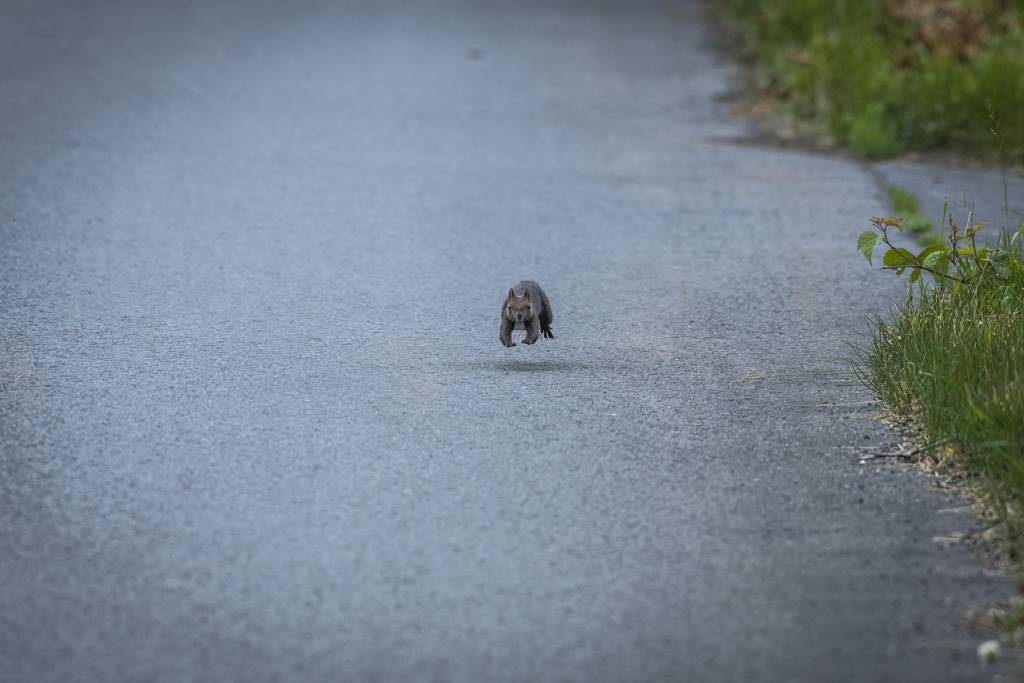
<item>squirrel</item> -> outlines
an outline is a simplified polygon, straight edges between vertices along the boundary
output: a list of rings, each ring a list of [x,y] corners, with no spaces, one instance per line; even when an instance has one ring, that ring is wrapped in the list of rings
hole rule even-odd
[[[552,339],[554,338],[550,327],[553,321],[553,316],[549,300],[539,285],[535,281],[525,280],[510,288],[506,301],[503,304],[499,339],[507,347],[517,346],[511,337],[513,329],[525,332],[524,344],[533,344],[542,336]]]

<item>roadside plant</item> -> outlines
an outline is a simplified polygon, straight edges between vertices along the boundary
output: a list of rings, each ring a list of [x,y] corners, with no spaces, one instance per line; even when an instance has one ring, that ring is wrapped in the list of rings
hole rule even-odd
[[[949,214],[948,234],[941,234],[939,243],[928,246],[916,254],[905,248],[893,246],[888,230],[895,228],[902,233],[906,221],[902,217],[870,218],[875,229],[862,233],[858,240],[858,248],[871,264],[874,247],[885,244],[882,270],[890,270],[899,275],[910,269],[909,283],[913,284],[921,279],[922,273],[928,273],[943,292],[949,287],[970,288],[981,306],[994,312],[1016,310],[1024,299],[1024,223],[1017,221],[1018,231],[1012,234],[1006,229],[996,245],[977,245],[977,233],[986,223],[974,223],[972,211],[968,211],[966,227],[960,228]],[[943,209],[943,225],[946,221],[948,202]]]
[[[1006,536],[1005,551],[1010,558],[1024,558],[1024,222],[1002,229],[997,245],[979,244],[977,233],[983,224],[975,223],[970,209],[963,229],[951,217],[947,220],[944,206],[942,240],[917,252],[893,245],[893,229],[904,230],[903,218],[870,218],[874,229],[859,235],[858,248],[871,263],[875,248],[883,246],[881,269],[901,275],[909,270],[909,288],[903,303],[893,303],[889,316],[871,315],[868,343],[854,347],[858,355],[853,364],[861,380],[893,411],[923,427],[921,437],[938,466],[952,466],[957,476],[979,477],[981,498],[1001,523]]]

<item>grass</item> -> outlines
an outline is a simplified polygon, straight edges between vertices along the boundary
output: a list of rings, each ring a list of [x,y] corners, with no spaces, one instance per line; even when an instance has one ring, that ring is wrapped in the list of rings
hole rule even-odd
[[[1024,44],[1024,0],[714,0],[727,23],[735,29],[752,64],[757,88],[792,117],[816,122],[825,127],[835,139],[868,158],[885,158],[910,150],[943,150],[1019,166],[1024,160]],[[990,132],[996,119],[1001,120],[1002,140],[994,140]]]
[[[933,226],[931,221],[921,213],[919,205],[915,196],[904,188],[889,188],[889,198],[895,215],[903,218],[905,222],[904,229],[912,233],[915,237],[918,244],[925,246],[938,243],[940,238],[933,234]]]
[[[1016,236],[1004,229],[998,246],[976,245],[970,220],[965,230],[952,225],[945,242],[951,261],[943,276],[930,272],[937,282],[912,288],[903,302],[893,305],[890,318],[872,317],[868,342],[858,348],[856,367],[862,379],[892,411],[924,426],[923,441],[939,445],[932,457],[977,477],[985,500],[1007,529],[1009,555],[1024,556],[1024,361],[1024,223]],[[930,247],[913,261],[934,264],[936,260],[926,258],[939,247]],[[914,268],[909,258],[890,269]]]

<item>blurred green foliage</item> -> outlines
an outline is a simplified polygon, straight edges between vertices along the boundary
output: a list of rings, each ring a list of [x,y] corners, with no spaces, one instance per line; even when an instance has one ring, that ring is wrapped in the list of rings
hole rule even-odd
[[[935,235],[931,234],[933,229],[932,222],[921,212],[916,197],[905,188],[890,188],[889,193],[889,198],[895,214],[904,219],[904,229],[913,234],[919,244],[928,245],[938,243],[940,239]]]
[[[757,85],[765,94],[781,102],[792,116],[821,121],[835,138],[869,158],[883,158],[908,150],[949,149],[992,160],[1024,163],[1024,0],[716,0],[727,22],[741,34],[745,51],[754,63]],[[1002,122],[995,135],[993,116]]]

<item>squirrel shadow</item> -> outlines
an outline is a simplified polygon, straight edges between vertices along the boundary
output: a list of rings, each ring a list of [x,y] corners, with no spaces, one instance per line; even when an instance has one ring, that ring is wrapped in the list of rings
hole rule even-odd
[[[511,372],[531,372],[535,373],[554,372],[572,372],[580,370],[578,363],[573,363],[549,360],[533,361],[524,361],[504,360],[504,361],[489,363],[485,364],[487,369]]]
[[[467,370],[491,372],[519,372],[542,373],[558,373],[579,372],[585,368],[578,362],[569,362],[557,360],[546,360],[522,361],[511,359],[471,362],[461,364],[462,368]]]

